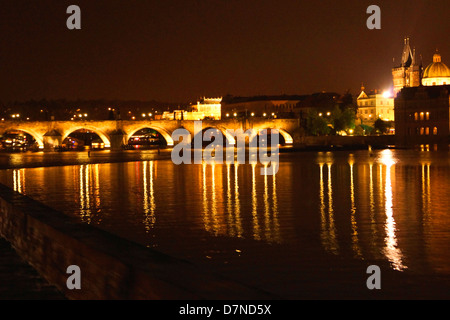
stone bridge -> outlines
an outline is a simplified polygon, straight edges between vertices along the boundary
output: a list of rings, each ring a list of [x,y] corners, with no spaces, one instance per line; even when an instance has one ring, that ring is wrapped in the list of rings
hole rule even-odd
[[[35,139],[40,149],[51,150],[58,146],[72,133],[78,130],[83,129],[89,130],[96,133],[102,140],[106,148],[120,150],[123,145],[127,144],[130,137],[140,130],[145,128],[152,129],[160,133],[166,141],[168,146],[173,146],[177,141],[172,140],[172,134],[176,129],[183,128],[189,131],[193,137],[195,120],[116,120],[94,121],[72,120],[74,121],[0,121],[0,135],[12,131],[21,131],[30,135]],[[227,133],[227,129],[232,130],[242,129],[244,131],[251,129],[257,131],[267,129],[277,129],[283,137],[286,144],[292,144],[294,141],[294,133],[299,127],[299,120],[295,119],[269,119],[253,118],[244,120],[238,119],[216,120],[201,120],[202,130],[210,128],[220,130],[225,137],[233,144],[235,139]]]

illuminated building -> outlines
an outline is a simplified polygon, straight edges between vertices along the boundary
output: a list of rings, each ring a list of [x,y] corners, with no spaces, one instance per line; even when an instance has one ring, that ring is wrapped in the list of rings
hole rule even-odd
[[[441,56],[437,51],[433,57],[433,62],[425,68],[423,75],[422,83],[424,86],[428,86],[443,85],[450,84],[450,70],[446,64],[441,61]]]
[[[360,124],[373,125],[375,121],[379,118],[385,121],[395,121],[394,106],[394,99],[390,91],[386,91],[382,93],[375,90],[374,92],[366,93],[364,87],[362,87],[361,92],[357,99],[357,107],[358,105],[357,117],[362,123]]]
[[[197,112],[206,115],[204,116],[213,120],[220,120],[221,118],[221,104],[222,98],[203,98],[197,102],[197,107],[196,105]]]
[[[421,82],[422,63],[418,63],[416,56],[415,49],[411,50],[409,38],[405,38],[404,42],[404,46],[400,65],[393,68],[392,70],[394,90],[394,96],[397,96],[401,89],[407,87],[416,87],[420,86]]]
[[[221,104],[222,98],[205,98],[205,97],[198,101],[196,105],[192,107],[192,111],[179,110],[175,110],[171,112],[164,112],[162,118],[164,120],[202,120],[206,119],[211,120],[221,120]]]
[[[449,142],[450,126],[450,85],[436,85],[434,86],[425,86],[405,88],[402,89],[395,100],[396,138],[396,146],[432,145],[430,144],[444,145],[448,146]]]

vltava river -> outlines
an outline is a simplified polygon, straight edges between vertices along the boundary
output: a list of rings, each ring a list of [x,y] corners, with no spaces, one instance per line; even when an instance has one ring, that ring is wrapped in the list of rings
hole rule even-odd
[[[18,191],[81,220],[168,254],[209,268],[213,271],[286,298],[394,297],[403,298],[450,298],[450,158],[448,152],[434,152],[406,150],[383,150],[379,151],[305,152],[281,154],[279,172],[273,176],[260,175],[260,165],[173,165],[171,159],[0,170],[0,182]],[[366,287],[367,267],[373,264],[380,266],[382,273],[382,289],[375,293]]]

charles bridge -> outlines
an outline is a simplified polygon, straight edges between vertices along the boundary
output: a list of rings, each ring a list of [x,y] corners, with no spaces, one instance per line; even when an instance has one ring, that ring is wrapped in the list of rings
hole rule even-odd
[[[91,131],[97,134],[102,140],[106,148],[117,150],[121,149],[135,133],[145,128],[152,129],[160,133],[164,138],[168,146],[173,146],[177,141],[172,140],[172,133],[177,129],[184,128],[193,136],[195,131],[194,128],[195,120],[105,120],[103,121],[74,120],[70,121],[0,121],[0,135],[12,131],[20,131],[31,135],[36,141],[40,149],[49,150],[54,150],[55,147],[61,146],[62,142],[73,132],[83,129]],[[244,132],[250,129],[257,131],[267,129],[277,129],[284,140],[285,144],[293,144],[295,133],[300,129],[299,119],[265,119],[261,118],[243,119],[234,119],[223,120],[201,120],[202,130],[211,128],[220,130],[225,137],[233,144],[234,138],[226,130],[237,130],[242,129]]]

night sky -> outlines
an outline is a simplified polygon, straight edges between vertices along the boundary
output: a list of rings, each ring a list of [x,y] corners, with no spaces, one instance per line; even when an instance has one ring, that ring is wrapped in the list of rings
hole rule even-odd
[[[325,90],[343,93],[349,89],[357,95],[362,81],[368,89],[384,89],[391,86],[391,71],[394,57],[397,64],[400,60],[404,36],[409,36],[418,53],[423,55],[424,65],[430,63],[437,47],[440,51],[444,62],[450,65],[450,0],[341,1],[259,0],[75,0],[2,0],[0,4],[0,101],[51,99],[99,99],[154,100],[172,102],[191,102],[202,96],[296,94],[307,94]],[[367,8],[371,3],[381,7],[382,30],[370,30],[366,28]],[[81,8],[82,30],[68,30],[66,8],[74,3]]]

